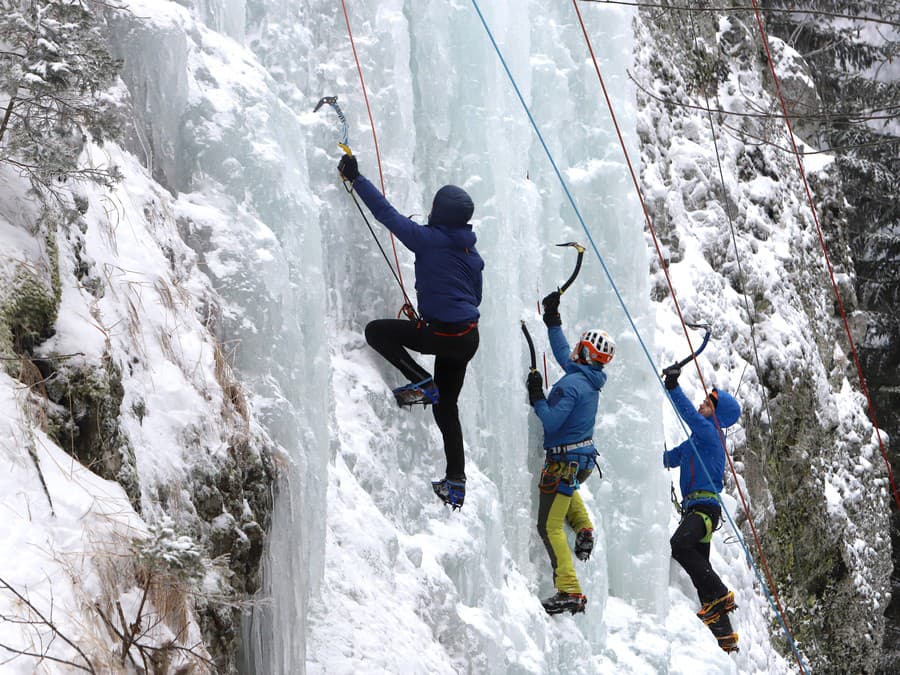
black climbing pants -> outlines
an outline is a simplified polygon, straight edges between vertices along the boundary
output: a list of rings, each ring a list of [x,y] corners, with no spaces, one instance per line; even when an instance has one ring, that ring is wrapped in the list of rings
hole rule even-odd
[[[446,477],[453,479],[465,479],[465,463],[463,441],[457,402],[464,382],[467,365],[477,352],[479,341],[478,324],[444,324],[436,322],[416,322],[405,319],[384,319],[372,321],[366,326],[365,335],[367,342],[413,383],[429,378],[429,373],[413,359],[407,348],[420,353],[435,355],[434,373],[433,378],[439,392],[439,403],[433,406],[434,418],[442,434],[446,459]]]
[[[709,563],[710,543],[701,543],[708,535],[706,521],[696,512],[701,511],[710,518],[712,529],[715,529],[721,516],[721,507],[710,505],[695,505],[686,511],[679,526],[670,539],[672,556],[686,571],[696,589],[701,603],[706,603],[724,596],[729,591]]]

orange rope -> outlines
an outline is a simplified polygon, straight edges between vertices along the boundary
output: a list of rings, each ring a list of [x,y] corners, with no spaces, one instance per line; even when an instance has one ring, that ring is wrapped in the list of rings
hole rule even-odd
[[[354,39],[346,6],[345,0],[341,0],[342,7],[349,39],[354,57],[372,132],[380,181],[382,194],[386,196],[386,192],[382,164],[376,130],[365,83]],[[390,232],[390,237],[395,260],[395,264],[402,293],[407,304],[411,304],[405,289],[394,235]]]
[[[860,381],[860,385],[868,406],[868,413],[875,430],[880,450],[886,467],[895,505],[900,509],[900,495],[896,486],[893,473],[876,417],[875,408],[869,392],[843,303],[835,278],[815,203],[792,128],[788,111],[771,53],[767,36],[756,0],[751,0],[762,40],[765,49],[767,60],[776,90],[791,143],[812,215],[840,314]]]
[[[623,137],[593,49],[592,44],[576,0],[572,0],[574,8],[596,72],[608,108],[625,157],[626,162],[644,214],[646,221],[680,321],[691,352],[694,351],[683,315],[655,231],[641,188]],[[724,451],[734,478],[734,483],[741,500],[743,510],[751,527],[752,535],[770,587],[777,604],[777,608],[789,635],[793,638],[784,613],[760,540],[738,480],[736,471],[719,428]],[[704,391],[708,397],[709,392],[698,363],[695,358],[694,363]],[[804,669],[798,655],[795,651],[795,656],[802,672]],[[718,420],[715,420],[718,428]]]

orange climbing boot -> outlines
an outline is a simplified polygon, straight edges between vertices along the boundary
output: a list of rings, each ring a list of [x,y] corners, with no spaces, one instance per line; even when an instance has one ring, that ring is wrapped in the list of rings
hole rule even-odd
[[[724,615],[735,610],[737,606],[735,602],[733,591],[730,591],[723,596],[710,602],[703,604],[697,615],[704,624],[708,626],[716,622]]]
[[[717,636],[717,640],[720,648],[724,651],[730,653],[735,652],[739,652],[738,644],[738,634],[734,632],[727,635]]]

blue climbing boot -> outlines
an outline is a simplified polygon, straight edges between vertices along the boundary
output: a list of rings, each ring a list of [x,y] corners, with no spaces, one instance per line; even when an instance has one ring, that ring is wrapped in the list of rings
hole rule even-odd
[[[418,404],[426,405],[430,404],[434,405],[438,403],[439,399],[439,394],[438,389],[432,378],[429,377],[419,382],[408,384],[394,389],[393,393],[399,406],[412,406]]]
[[[432,481],[432,486],[435,493],[444,503],[451,506],[453,510],[458,510],[463,506],[465,495],[465,479],[457,480],[450,480],[445,478],[438,481]]]

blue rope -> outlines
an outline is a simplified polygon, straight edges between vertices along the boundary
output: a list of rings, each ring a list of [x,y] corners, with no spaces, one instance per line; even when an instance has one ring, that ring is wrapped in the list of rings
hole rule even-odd
[[[692,438],[689,430],[679,414],[658,373],[653,359],[609,270],[558,166],[516,82],[488,24],[476,0],[472,0],[473,6],[515,92],[575,214],[632,329],[661,387],[666,391],[666,395],[680,423],[707,478],[711,481],[711,476]],[[768,600],[778,617],[786,637],[798,659],[804,672],[802,660],[790,633],[748,548],[730,513],[717,495],[723,512],[726,516]]]

